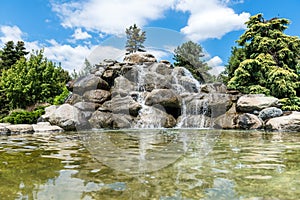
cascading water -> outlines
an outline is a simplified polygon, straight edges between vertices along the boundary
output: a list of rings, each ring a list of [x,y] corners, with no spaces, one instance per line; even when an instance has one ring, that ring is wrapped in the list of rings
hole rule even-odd
[[[208,111],[208,100],[198,99],[200,94],[200,84],[192,75],[188,70],[182,67],[169,68],[170,74],[161,74],[159,64],[150,65],[135,65],[133,75],[134,73],[134,82],[135,88],[133,92],[136,100],[142,107],[139,111],[138,116],[132,127],[135,128],[162,128],[166,122],[166,118],[162,117],[165,114],[172,114],[177,121],[176,126],[178,128],[204,128],[208,126],[206,115]],[[153,105],[146,104],[147,95],[155,89],[170,89],[179,96],[181,102],[179,110],[174,116],[173,108],[168,110],[162,105],[157,104]],[[163,81],[167,80],[166,83]]]

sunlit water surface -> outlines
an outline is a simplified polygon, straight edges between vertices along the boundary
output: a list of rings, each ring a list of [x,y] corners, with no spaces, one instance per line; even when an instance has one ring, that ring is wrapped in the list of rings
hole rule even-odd
[[[300,198],[300,133],[276,133],[206,130],[177,129],[137,130],[103,131],[57,134],[10,136],[0,136],[0,199],[8,200],[13,199],[63,200],[92,199],[100,200],[123,199],[158,199],[162,200],[201,199],[209,200],[226,199],[232,200],[237,199],[266,200],[280,199],[284,200]]]

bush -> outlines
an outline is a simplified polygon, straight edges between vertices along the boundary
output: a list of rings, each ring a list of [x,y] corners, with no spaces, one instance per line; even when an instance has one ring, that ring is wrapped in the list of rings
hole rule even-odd
[[[68,87],[64,87],[63,90],[63,92],[59,95],[57,95],[54,99],[53,104],[56,105],[60,105],[64,103],[67,98],[70,94],[70,93],[67,88]]]
[[[24,110],[17,110],[11,111],[9,115],[0,120],[0,122],[15,124],[32,124],[37,123],[38,118],[45,113],[44,108],[41,107],[31,112]]]

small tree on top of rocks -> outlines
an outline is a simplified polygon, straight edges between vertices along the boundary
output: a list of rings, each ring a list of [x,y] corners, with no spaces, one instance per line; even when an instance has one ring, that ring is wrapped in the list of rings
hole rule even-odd
[[[143,32],[140,28],[139,29],[135,23],[134,25],[127,28],[125,32],[126,32],[127,39],[126,46],[125,45],[127,53],[133,53],[139,51],[143,52],[146,51],[142,48],[144,48],[143,44],[146,39],[146,34],[144,30]]]

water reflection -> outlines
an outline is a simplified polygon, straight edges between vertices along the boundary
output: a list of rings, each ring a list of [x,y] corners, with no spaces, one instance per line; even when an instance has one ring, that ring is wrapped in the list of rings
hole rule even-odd
[[[193,152],[200,159],[207,155],[212,149],[216,140],[215,138],[220,134],[216,133],[209,133],[203,132],[200,134],[199,130],[187,131],[172,129],[174,130],[154,129],[130,129],[128,130],[109,131],[99,132],[100,131],[82,133],[82,140],[84,141],[84,145],[94,157],[104,164],[114,169],[132,174],[138,174],[140,173],[156,171],[168,166],[180,159],[191,147],[194,148]]]
[[[6,137],[0,137],[0,199],[85,199],[160,199],[164,200],[175,199],[202,199],[206,200],[219,199],[297,199],[300,195],[300,134],[284,133],[265,134],[261,132],[252,132],[180,129],[176,130],[141,130],[103,131],[39,136],[33,135]]]

